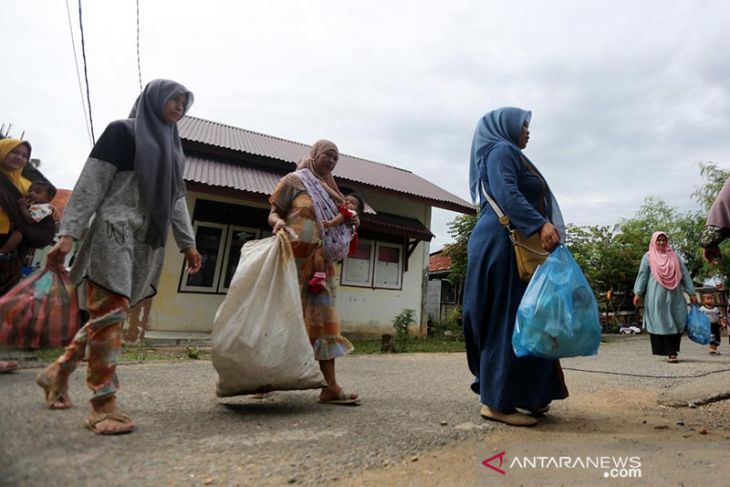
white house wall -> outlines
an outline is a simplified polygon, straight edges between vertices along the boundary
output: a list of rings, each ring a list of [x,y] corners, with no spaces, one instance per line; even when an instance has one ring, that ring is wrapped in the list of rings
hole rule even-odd
[[[415,309],[415,322],[413,333],[425,333],[425,326],[422,321],[426,280],[425,274],[429,253],[428,242],[420,242],[409,259],[407,272],[403,272],[402,290],[360,288],[348,286],[339,286],[337,304],[343,333],[360,336],[375,336],[393,332],[392,319],[404,309]],[[168,238],[163,269],[158,293],[153,302],[147,329],[157,331],[192,332],[209,332],[212,328],[212,322],[215,311],[224,298],[223,294],[210,294],[178,292],[183,259],[170,233]],[[416,218],[426,225],[430,225],[431,209],[428,205],[375,193],[361,192],[363,196],[376,210]],[[196,198],[264,208],[268,206],[237,199],[193,192],[186,195],[191,215]],[[404,258],[407,249],[403,248]]]
[[[429,255],[429,242],[419,242],[408,262],[408,271],[403,273],[403,285],[401,290],[363,288],[350,286],[339,286],[337,298],[337,306],[343,332],[366,336],[379,336],[386,333],[393,333],[392,320],[405,309],[413,309],[415,314],[412,332],[418,334],[426,334],[426,322],[422,318],[423,314],[425,286],[427,282],[426,272]],[[385,196],[379,193],[364,191],[357,191],[375,210],[407,217],[415,218],[430,228],[431,216],[431,207],[427,205],[408,199],[395,196]],[[407,251],[404,247],[404,256]]]
[[[178,292],[184,260],[170,232],[168,238],[165,253],[165,258],[158,293],[155,297],[152,305],[148,325],[148,330],[183,332],[211,332],[214,314],[225,296],[221,294],[208,294],[188,292]],[[264,208],[264,205],[238,199],[216,196],[216,195],[188,192],[187,201],[190,214],[192,215],[195,201],[198,198],[235,204],[242,204]]]

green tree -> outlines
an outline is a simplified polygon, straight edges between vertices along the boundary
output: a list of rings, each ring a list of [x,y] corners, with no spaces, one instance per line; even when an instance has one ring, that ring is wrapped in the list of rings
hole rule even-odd
[[[610,290],[627,292],[632,288],[638,265],[645,249],[632,238],[627,238],[621,231],[620,225],[606,226],[586,226],[580,227],[570,224],[567,227],[566,245],[583,270],[586,277],[597,295]]]
[[[449,279],[456,291],[456,302],[460,303],[464,280],[466,275],[467,261],[467,248],[468,242],[478,217],[478,213],[474,215],[461,215],[457,217],[449,223],[449,233],[454,240],[454,242],[445,246],[444,251],[444,255],[449,256],[451,260],[451,265],[449,275]]]
[[[695,200],[700,204],[700,211],[706,214],[709,210],[725,182],[730,176],[730,170],[726,170],[719,168],[717,164],[712,162],[705,163],[699,162],[700,173],[703,177],[705,181],[703,185],[696,187],[692,195]]]
[[[682,213],[670,206],[660,198],[653,196],[647,196],[633,218],[622,220],[620,225],[623,238],[627,243],[637,245],[643,249],[642,254],[647,251],[651,236],[656,231],[663,231],[668,234],[670,243],[674,250],[683,259],[692,278],[701,281],[705,276],[704,265],[701,251],[699,247],[699,239],[703,226],[702,214],[698,211],[690,211]]]

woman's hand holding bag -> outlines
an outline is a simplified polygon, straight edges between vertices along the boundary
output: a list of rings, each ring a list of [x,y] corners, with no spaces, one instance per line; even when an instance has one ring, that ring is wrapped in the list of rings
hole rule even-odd
[[[560,234],[551,222],[546,223],[540,228],[539,233],[543,249],[549,252],[553,251],[560,243]]]

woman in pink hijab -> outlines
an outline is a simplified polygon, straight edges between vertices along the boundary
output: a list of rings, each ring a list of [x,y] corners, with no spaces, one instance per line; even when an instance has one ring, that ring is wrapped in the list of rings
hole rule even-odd
[[[652,354],[666,356],[669,363],[677,363],[681,337],[686,325],[688,311],[684,293],[689,293],[691,303],[696,303],[695,291],[692,280],[684,264],[669,244],[666,232],[657,231],[653,233],[647,253],[643,256],[634,287],[634,305],[638,307],[644,302],[643,325],[651,336]]]

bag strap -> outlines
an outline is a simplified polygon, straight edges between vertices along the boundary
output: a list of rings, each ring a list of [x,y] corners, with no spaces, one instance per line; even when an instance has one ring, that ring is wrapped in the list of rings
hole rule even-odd
[[[480,185],[481,191],[483,195],[494,211],[498,218],[499,223],[503,225],[507,229],[509,236],[510,240],[513,245],[518,244],[515,235],[515,230],[510,223],[509,219],[489,194],[484,184],[484,181],[480,179]]]
[[[483,180],[480,179],[481,191],[485,198],[492,208],[498,217],[498,221],[507,229],[511,243],[524,249],[527,251],[537,255],[545,256],[549,255],[549,251],[541,252],[531,248],[518,241],[515,235],[515,228],[510,224],[509,217],[507,217],[501,209],[488,193],[484,184]]]
[[[511,232],[513,231],[508,218],[497,204],[491,197],[487,191],[485,186],[483,180],[480,179],[481,190],[482,194],[490,205],[498,217],[499,223],[505,226]]]

